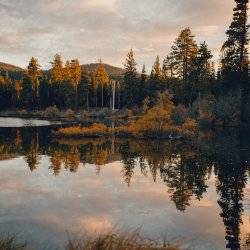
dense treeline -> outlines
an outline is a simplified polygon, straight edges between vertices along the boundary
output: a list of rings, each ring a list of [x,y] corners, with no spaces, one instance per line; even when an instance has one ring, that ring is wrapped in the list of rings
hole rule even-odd
[[[59,109],[87,109],[91,107],[98,107],[127,108],[139,111],[144,111],[154,106],[158,101],[159,93],[167,91],[171,94],[175,109],[176,119],[183,120],[184,116],[198,119],[202,123],[217,123],[225,125],[244,123],[250,123],[249,96],[249,63],[247,47],[249,41],[248,36],[247,12],[249,0],[235,0],[236,4],[234,11],[233,20],[227,32],[227,38],[222,47],[220,64],[218,70],[215,70],[213,56],[206,43],[197,44],[194,36],[189,28],[182,30],[172,46],[170,51],[161,64],[159,56],[157,56],[150,75],[146,74],[145,65],[143,67],[141,74],[137,71],[137,65],[132,48],[128,54],[124,66],[126,70],[122,79],[111,79],[105,68],[104,64],[100,61],[97,68],[93,73],[83,71],[77,58],[64,64],[59,54],[55,55],[54,59],[51,65],[51,69],[45,72],[41,70],[36,58],[31,59],[23,77],[10,77],[7,71],[0,76],[0,109],[8,109],[13,108],[35,110],[55,106]]]

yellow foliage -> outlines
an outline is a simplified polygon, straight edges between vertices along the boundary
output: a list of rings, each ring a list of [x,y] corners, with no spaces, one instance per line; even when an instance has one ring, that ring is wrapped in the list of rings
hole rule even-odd
[[[56,133],[56,134],[66,136],[100,136],[105,135],[109,133],[111,129],[104,125],[102,124],[96,123],[89,127],[73,126],[74,127],[60,128]]]
[[[117,128],[119,132],[123,132],[131,133],[134,135],[141,135],[160,136],[170,132],[175,129],[173,125],[172,126],[171,115],[173,111],[174,107],[174,106],[172,102],[168,93],[164,93],[159,96],[158,103],[152,108],[147,110],[147,111],[142,117],[126,126]]]
[[[96,70],[95,74],[95,78],[97,85],[105,85],[109,83],[109,76],[107,72],[103,63],[101,62],[100,62]]]
[[[119,136],[148,137],[157,137],[155,138],[169,137],[170,134],[180,135],[181,134],[189,136],[189,135],[193,135],[197,128],[197,125],[195,121],[191,119],[187,119],[182,126],[175,125],[171,118],[174,110],[174,106],[168,93],[164,93],[159,96],[157,104],[136,120],[129,122],[128,124],[119,126],[114,129],[108,127],[102,124],[94,124],[89,127],[81,127],[79,126],[67,128],[61,128],[57,133],[58,135],[69,136],[108,136],[113,133]]]

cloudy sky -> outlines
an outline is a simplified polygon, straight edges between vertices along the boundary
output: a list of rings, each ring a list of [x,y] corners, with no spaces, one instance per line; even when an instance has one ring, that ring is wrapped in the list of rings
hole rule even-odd
[[[149,70],[157,54],[163,59],[169,52],[170,46],[180,30],[186,27],[191,28],[198,42],[206,40],[215,55],[217,60],[219,49],[225,38],[225,31],[230,24],[234,0],[134,0],[17,0],[0,0],[0,14],[1,18],[0,25],[1,34],[0,39],[0,61],[25,67],[31,56],[37,57],[43,68],[47,68],[55,53],[61,53],[64,59],[79,58],[82,63],[97,62],[100,57],[106,63],[122,67],[127,51],[132,47],[135,52],[138,65],[145,63]]]

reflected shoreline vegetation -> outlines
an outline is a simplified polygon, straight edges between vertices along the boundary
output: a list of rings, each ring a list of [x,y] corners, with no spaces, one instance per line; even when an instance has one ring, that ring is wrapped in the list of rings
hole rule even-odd
[[[247,135],[234,130],[224,130],[216,132],[201,132],[191,139],[179,141],[167,140],[137,140],[114,138],[116,137],[106,138],[60,139],[54,139],[53,134],[53,128],[47,127],[24,127],[20,128],[0,128],[0,171],[4,174],[6,162],[18,161],[21,167],[25,164],[26,168],[21,176],[29,174],[38,182],[31,185],[38,185],[43,193],[42,180],[43,176],[47,172],[55,181],[63,178],[68,189],[75,188],[66,182],[76,175],[82,176],[84,172],[88,173],[90,165],[94,167],[95,174],[99,179],[107,178],[106,171],[114,165],[123,187],[133,191],[138,184],[138,178],[147,178],[152,185],[161,184],[162,192],[167,191],[166,200],[170,199],[172,208],[179,214],[188,217],[189,210],[195,208],[195,204],[203,204],[213,188],[216,195],[214,205],[224,229],[225,247],[232,249],[238,249],[249,241],[250,228],[248,223],[250,194],[249,190],[250,156],[250,144]],[[0,219],[0,225],[4,228],[4,220]],[[3,210],[0,208],[1,218],[4,218]],[[110,183],[116,182],[110,178]],[[177,231],[176,237],[181,236]]]

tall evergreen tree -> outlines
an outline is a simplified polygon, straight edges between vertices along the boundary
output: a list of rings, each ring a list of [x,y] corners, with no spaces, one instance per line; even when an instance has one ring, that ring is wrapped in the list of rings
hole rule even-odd
[[[150,102],[154,104],[156,103],[156,100],[160,92],[164,92],[166,85],[165,87],[165,82],[163,81],[161,65],[159,56],[157,56],[151,72],[150,77],[148,84],[148,89],[149,87],[148,93],[150,98]]]
[[[27,78],[28,76],[30,83],[31,81],[32,91],[32,106],[34,106],[29,108],[33,108],[32,109],[36,107],[37,108],[39,100],[38,101],[39,95],[39,78],[41,75],[40,64],[39,66],[38,61],[36,58],[32,57],[27,68]]]
[[[141,76],[140,80],[139,89],[139,96],[138,96],[140,104],[142,104],[144,99],[145,99],[148,94],[148,92],[147,77],[145,63],[142,68]]]
[[[212,54],[207,45],[204,41],[203,43],[201,43],[198,49],[197,55],[193,60],[191,69],[189,73],[188,80],[189,78],[189,84],[185,87],[188,87],[187,92],[189,95],[189,99],[190,97],[189,103],[191,103],[197,99],[198,95],[203,96],[207,95],[211,92],[212,88],[212,83],[214,79],[213,76],[214,73],[213,68],[213,64],[211,60],[212,58]]]
[[[62,107],[62,105],[65,101],[64,93],[62,93],[63,87],[63,85],[65,81],[65,77],[63,65],[63,62],[61,58],[61,55],[57,54],[56,54],[52,63],[51,64],[51,71],[50,69],[51,80],[49,88],[49,97],[50,103],[51,105],[55,105],[60,108]]]
[[[49,80],[47,75],[43,75],[40,82],[39,87],[39,96],[41,97],[40,100],[40,108],[42,109],[46,109],[47,107],[51,105],[51,100],[49,98],[49,92],[50,88],[49,88],[51,84],[50,85],[50,80]]]
[[[190,29],[188,28],[183,30],[175,41],[173,46],[172,46],[170,55],[168,58],[170,66],[171,64],[171,72],[172,76],[174,75],[178,80],[179,78],[178,86],[173,86],[174,91],[175,95],[175,102],[180,103],[187,105],[191,105],[191,100],[192,100],[191,96],[192,86],[190,86],[189,76],[194,67],[193,63],[197,55],[198,48]]]
[[[12,102],[14,95],[14,88],[13,83],[11,79],[8,75],[9,74],[5,74],[5,76],[0,76],[0,97],[1,95],[0,102],[0,109],[7,109],[11,107],[12,106]]]
[[[126,61],[124,65],[125,69],[124,79],[123,88],[123,103],[126,107],[130,107],[135,106],[138,104],[138,84],[136,62],[134,58],[134,53],[132,49],[131,49],[127,55]]]
[[[33,91],[31,79],[25,74],[23,81],[23,86],[21,98],[21,106],[24,108],[28,109],[32,109],[33,105]]]
[[[166,80],[170,78],[173,78],[174,76],[174,60],[173,56],[170,56],[170,55],[166,57],[163,62],[162,71],[162,76],[164,80]]]
[[[151,77],[159,79],[162,77],[162,73],[161,68],[160,60],[159,56],[157,56],[154,64],[152,68],[151,75]]]
[[[81,78],[80,82],[78,86],[77,92],[78,98],[78,103],[81,108],[87,108],[87,110],[90,106],[90,101],[91,83],[91,79],[89,75],[84,71],[82,71],[81,74]]]
[[[249,63],[247,46],[249,42],[248,33],[249,26],[247,23],[247,17],[248,6],[249,0],[235,0],[236,6],[234,9],[233,20],[227,32],[226,33],[228,37],[222,48],[223,55],[221,63],[222,65],[222,77],[225,83],[229,85],[229,89],[235,89],[240,88],[242,97],[241,100],[241,121],[245,123],[247,100],[248,102],[250,88],[249,83],[248,67]]]
[[[182,30],[180,34],[176,40],[175,41],[173,47],[172,45],[172,50],[170,56],[173,58],[174,62],[174,72],[176,76],[186,81],[187,79],[192,66],[192,63],[197,54],[197,46],[193,36],[190,29],[186,28],[186,29]]]

